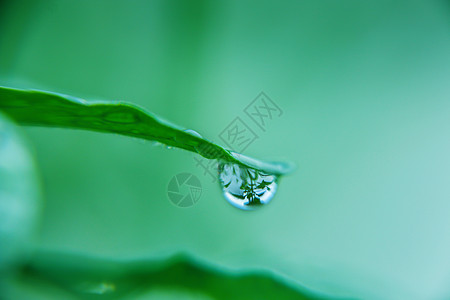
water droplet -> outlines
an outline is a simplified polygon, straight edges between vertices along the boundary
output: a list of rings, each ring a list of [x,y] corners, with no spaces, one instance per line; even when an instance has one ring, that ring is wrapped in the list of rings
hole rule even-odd
[[[199,138],[202,138],[202,136],[197,132],[193,130],[189,129],[183,131],[185,131],[185,132],[190,134]]]
[[[84,282],[80,283],[79,288],[79,290],[85,293],[102,295],[103,294],[111,294],[115,292],[116,290],[116,285],[112,282],[104,281],[100,281],[102,282]]]
[[[220,182],[226,199],[235,207],[245,210],[254,210],[268,203],[272,199],[276,192],[277,188],[277,176],[266,174],[254,169],[249,168],[233,163],[221,163],[219,166],[219,182]]]
[[[151,145],[155,147],[159,147],[163,146],[163,144],[157,141],[153,141],[152,140]]]
[[[157,141],[152,141],[151,144],[153,147],[161,147],[166,149],[169,150],[173,149],[173,147]]]

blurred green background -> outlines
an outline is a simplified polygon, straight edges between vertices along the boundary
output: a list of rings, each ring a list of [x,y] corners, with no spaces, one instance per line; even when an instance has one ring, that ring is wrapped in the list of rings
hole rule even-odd
[[[196,166],[192,153],[167,149],[127,137],[76,130],[33,128],[24,128],[40,174],[44,204],[37,242],[37,248],[124,259],[144,258],[161,259],[182,252],[228,270],[269,270],[297,284],[338,297],[369,299],[449,299],[450,293],[450,3],[446,1],[161,1],[43,1],[1,1],[0,12],[0,84],[6,86],[43,89],[91,99],[124,100],[135,103],[181,126],[194,129],[207,138],[220,143],[219,134],[238,115],[260,136],[244,153],[258,158],[292,160],[299,166],[295,173],[282,179],[276,196],[269,205],[255,212],[240,211],[226,202],[217,185]],[[182,172],[192,172],[202,181],[203,194],[196,206],[184,209],[174,207],[167,198],[167,184],[173,176]],[[285,113],[269,122],[264,133],[251,122],[242,111],[263,90]],[[22,285],[17,290],[45,293],[32,286]]]

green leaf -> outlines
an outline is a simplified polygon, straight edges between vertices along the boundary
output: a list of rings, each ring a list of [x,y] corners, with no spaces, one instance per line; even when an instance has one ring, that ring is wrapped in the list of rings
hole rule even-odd
[[[34,163],[30,153],[18,127],[0,113],[0,284],[2,277],[2,272],[7,271],[8,275],[11,269],[16,267],[30,251],[34,237],[35,231],[40,209],[40,195]]]
[[[179,255],[160,261],[146,260],[123,261],[102,259],[94,257],[68,253],[40,251],[36,254],[31,262],[23,269],[22,276],[47,281],[47,284],[58,286],[79,298],[106,299],[146,299],[145,295],[153,294],[159,291],[181,292],[185,295],[200,295],[207,299],[326,299],[325,295],[320,295],[297,285],[293,285],[281,277],[272,273],[263,271],[251,272],[236,271],[232,272],[206,264],[187,256]]]
[[[170,123],[135,105],[123,102],[101,101],[89,101],[65,95],[35,90],[23,90],[4,87],[0,87],[0,109],[9,115],[20,124],[28,125],[73,128],[120,134],[160,142],[164,144],[197,153],[208,159],[214,159],[236,163],[274,175],[281,175],[291,172],[293,168],[292,164],[281,162],[265,162],[228,150],[201,137],[191,133],[180,127]]]

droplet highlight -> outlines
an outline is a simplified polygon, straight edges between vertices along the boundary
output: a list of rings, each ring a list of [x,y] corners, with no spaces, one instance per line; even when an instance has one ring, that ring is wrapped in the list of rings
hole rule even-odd
[[[277,176],[263,173],[257,170],[245,167],[238,164],[230,163],[221,163],[219,166],[219,179],[224,195],[228,202],[239,209],[248,210],[254,210],[259,208],[270,202],[277,190]]]

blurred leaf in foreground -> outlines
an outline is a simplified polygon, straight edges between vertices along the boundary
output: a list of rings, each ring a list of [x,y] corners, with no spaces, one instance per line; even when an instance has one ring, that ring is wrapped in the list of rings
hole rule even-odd
[[[12,276],[18,264],[22,263],[26,255],[29,254],[32,244],[39,214],[39,189],[36,178],[36,174],[32,158],[20,133],[20,130],[2,114],[0,114],[0,285],[4,284],[4,280],[8,277]],[[0,292],[5,290],[0,286]]]
[[[263,271],[253,272],[232,272],[212,267],[186,256],[177,256],[161,261],[144,260],[124,261],[105,260],[97,258],[65,253],[41,252],[35,255],[31,263],[24,268],[21,276],[29,281],[40,280],[42,285],[47,285],[60,288],[72,296],[91,299],[147,299],[157,295],[175,296],[182,299],[190,298],[201,299],[326,299],[328,298],[291,284],[271,273]]]

